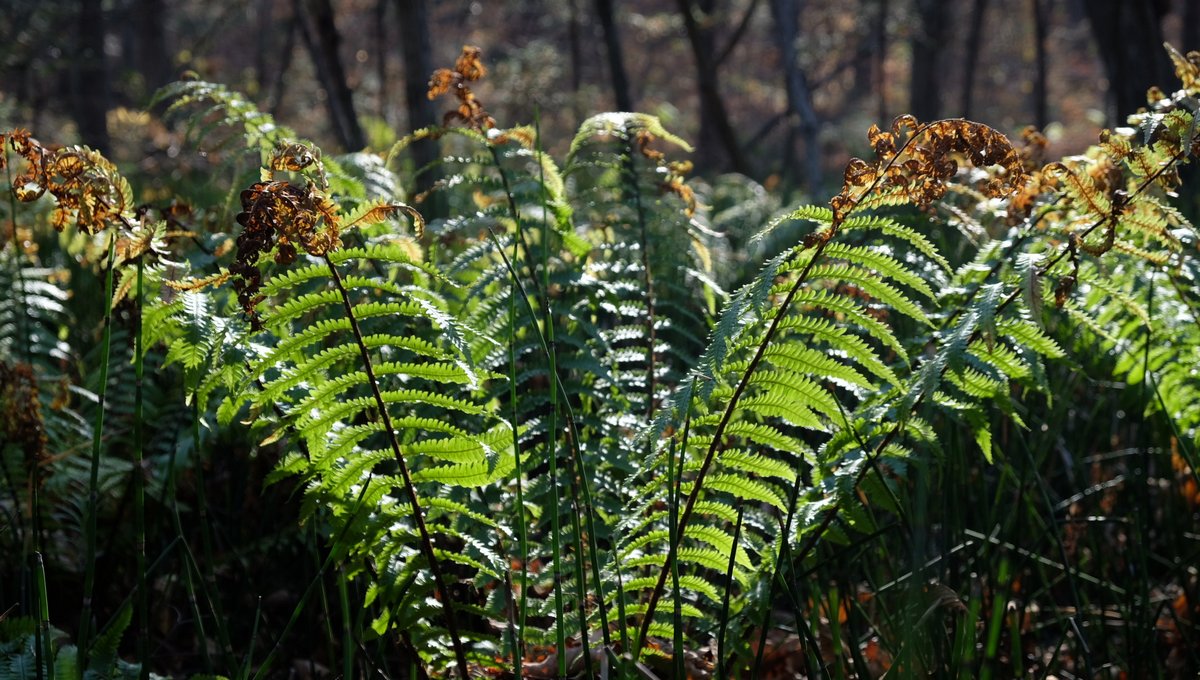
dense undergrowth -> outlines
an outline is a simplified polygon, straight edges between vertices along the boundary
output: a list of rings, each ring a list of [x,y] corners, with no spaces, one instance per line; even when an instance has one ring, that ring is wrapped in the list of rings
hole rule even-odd
[[[1019,146],[980,122],[898,118],[889,130],[870,129],[871,160],[853,160],[831,204],[785,208],[745,177],[687,180],[686,144],[649,115],[605,113],[585,121],[562,160],[546,155],[536,126],[499,129],[470,87],[485,72],[477,50],[465,49],[455,67],[434,73],[429,96],[455,96],[445,127],[420,131],[385,153],[328,157],[223,86],[182,81],[159,93],[169,119],[220,167],[215,177],[182,171],[172,191],[139,193],[108,160],[85,148],[43,146],[22,130],[3,136],[8,184],[0,306],[1,511],[0,678],[145,676],[544,677],[802,677],[1193,676],[1200,668],[1196,447],[1200,440],[1200,305],[1195,228],[1172,203],[1181,167],[1199,152],[1200,54],[1171,53],[1183,84],[1080,155],[1046,163],[1043,137],[1026,130]],[[440,144],[440,162],[414,169],[411,144]]]

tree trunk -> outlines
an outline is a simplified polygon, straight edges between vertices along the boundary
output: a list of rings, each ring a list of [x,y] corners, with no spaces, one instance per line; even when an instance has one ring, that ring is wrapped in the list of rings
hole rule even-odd
[[[1184,0],[1183,17],[1182,44],[1177,47],[1184,53],[1194,50],[1200,50],[1200,0]]]
[[[797,62],[796,48],[799,35],[799,21],[802,3],[795,0],[771,0],[771,9],[774,21],[777,47],[780,51],[787,98],[788,139],[784,149],[783,170],[784,177],[791,176],[795,167],[795,139],[797,135],[803,137],[805,148],[805,174],[804,183],[809,192],[817,192],[821,181],[821,152],[818,139],[819,119],[813,107],[810,88],[805,74]]]
[[[887,20],[889,12],[889,0],[879,0],[879,8],[873,28],[875,47],[875,78],[878,100],[878,124],[882,127],[887,127],[889,111],[887,104],[887,75],[885,69],[888,47]]]
[[[611,81],[618,111],[633,111],[634,104],[625,67],[618,28],[615,17],[615,12],[612,0],[595,0],[595,8],[600,21],[605,42]]]
[[[579,119],[579,94],[582,86],[583,72],[582,40],[581,31],[581,19],[578,6],[578,0],[568,0],[569,18],[568,23],[568,42],[571,66],[572,113]]]
[[[268,109],[272,116],[277,117],[281,108],[281,104],[285,91],[286,75],[291,65],[295,50],[296,37],[300,30],[300,16],[293,16],[289,21],[287,26],[280,64],[272,84],[267,102]]]
[[[941,59],[947,39],[948,13],[950,6],[947,0],[916,0],[915,7],[918,18],[918,25],[912,40],[912,58],[910,88],[910,113],[923,122],[938,119],[941,114],[941,81],[944,76]]]
[[[326,101],[335,133],[341,146],[348,151],[359,151],[365,146],[365,138],[355,113],[352,93],[347,83],[339,51],[340,38],[334,20],[334,13],[330,0],[307,0],[307,12],[303,0],[293,0],[301,36],[308,48],[321,81],[326,93]]]
[[[433,71],[428,12],[426,0],[398,0],[400,28],[400,40],[404,65],[404,88],[409,130],[413,131],[438,124],[433,102],[427,97],[429,78]],[[410,146],[415,172],[425,168],[430,168],[414,178],[411,188],[414,193],[425,192],[435,184],[440,175],[437,168],[432,165],[438,158],[439,149],[437,140],[420,140]],[[423,209],[427,218],[439,215],[443,206],[436,200]]]
[[[131,13],[131,22],[135,31],[134,44],[134,60],[135,68],[143,77],[147,98],[172,80],[172,61],[166,45],[166,4],[164,0],[135,0]]]
[[[268,55],[271,51],[274,25],[273,7],[274,3],[269,0],[257,0],[256,6],[257,32],[255,43],[254,66],[255,81],[258,88],[259,101],[269,104],[268,61]]]
[[[987,10],[988,0],[973,0],[969,31],[966,46],[966,59],[964,69],[964,81],[959,114],[964,118],[970,118],[972,114],[973,102],[973,94],[979,58],[983,41],[983,21]]]
[[[80,0],[77,53],[73,65],[72,109],[82,143],[104,154],[109,153],[110,141],[107,129],[107,114],[110,103],[109,78],[104,48],[106,29],[101,0]]]
[[[1035,77],[1033,90],[1034,106],[1034,117],[1035,125],[1039,130],[1044,129],[1049,122],[1048,106],[1047,55],[1046,43],[1048,32],[1048,25],[1050,0],[1031,0],[1032,4],[1035,41]]]
[[[376,69],[377,87],[377,108],[376,112],[380,119],[387,121],[390,108],[388,100],[388,78],[387,74],[388,48],[386,24],[388,0],[376,0],[375,13],[372,35]]]
[[[699,0],[696,6],[690,0],[677,0],[696,64],[700,110],[700,129],[697,156],[697,164],[709,170],[716,170],[727,165],[737,172],[746,173],[747,166],[720,94],[717,68],[715,62],[715,43],[712,18],[715,0]],[[698,22],[695,14],[697,10],[703,14],[704,24]]]
[[[1163,40],[1160,20],[1170,4],[1164,0],[1088,0],[1085,7],[1109,83],[1109,99],[1115,108],[1116,122],[1120,123],[1139,108],[1146,105],[1146,91],[1152,85],[1166,86],[1170,89],[1175,80],[1168,56],[1162,46]]]

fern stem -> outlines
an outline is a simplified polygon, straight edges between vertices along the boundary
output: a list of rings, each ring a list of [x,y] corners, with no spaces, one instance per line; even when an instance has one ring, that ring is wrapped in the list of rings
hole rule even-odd
[[[45,677],[54,678],[53,657],[53,647],[50,633],[48,596],[43,557],[40,551],[35,550],[32,555],[32,568],[34,579],[34,592],[36,597],[35,652],[36,678],[41,680]],[[32,493],[37,493],[36,487]]]
[[[340,569],[337,578],[340,613],[342,621],[342,644],[343,666],[343,678],[350,678],[354,677],[353,671],[355,658],[355,642],[352,627],[352,622],[348,590],[347,578],[344,569]]]
[[[212,674],[213,668],[209,653],[204,623],[198,601],[193,572],[198,580],[203,578],[191,557],[191,552],[184,538],[182,523],[179,511],[176,490],[176,452],[173,448],[169,459],[164,502],[171,510],[171,517],[178,541],[183,544],[183,571],[185,591],[194,622],[197,643],[200,653],[203,670],[208,674]],[[193,400],[193,455],[196,455],[199,440],[198,419],[195,402]],[[234,666],[230,666],[228,670],[233,671]]]
[[[545,290],[537,279],[531,248],[522,228],[522,222],[516,200],[507,175],[502,167],[499,152],[493,144],[487,145],[500,178],[510,215],[514,221],[517,240],[525,254],[525,260],[529,273],[530,280],[533,285],[536,298],[548,310],[548,300],[545,294]],[[542,248],[545,254],[547,244],[543,241]]]
[[[552,532],[551,537],[554,574],[555,628],[556,648],[559,678],[566,675],[566,646],[564,622],[564,605],[561,592],[562,584],[562,566],[563,554],[560,542],[560,493],[558,472],[557,429],[558,401],[557,361],[554,336],[554,322],[550,307],[550,301],[545,299],[545,309],[546,345],[547,343],[550,381],[550,404],[549,425],[547,431],[547,453],[549,461],[549,483],[551,487],[551,508]]]
[[[760,628],[758,644],[753,665],[750,672],[750,680],[757,680],[763,659],[770,622],[772,608],[777,596],[777,588],[785,577],[783,573],[784,557],[791,540],[791,532],[800,490],[803,483],[803,477],[797,473],[791,490],[787,515],[780,532],[779,547],[775,557],[774,571],[771,578],[765,610]]]
[[[672,628],[673,632],[673,656],[674,678],[685,678],[683,653],[684,639],[683,632],[682,603],[680,595],[678,559],[670,563],[673,606]],[[679,489],[677,482],[678,476],[675,464],[676,440],[671,437],[668,448],[668,540],[674,544],[677,530]],[[682,472],[683,455],[680,456],[680,472]]]
[[[513,455],[515,463],[516,503],[517,507],[514,520],[518,534],[518,543],[521,568],[521,588],[516,639],[514,643],[514,672],[516,680],[521,680],[526,619],[528,604],[528,566],[529,554],[523,490],[523,482],[524,472],[521,459],[518,426],[519,416],[516,367],[516,340],[515,335],[517,286],[515,280],[510,282],[508,329],[509,359],[509,394],[512,416]]]
[[[139,256],[136,265],[135,338],[134,358],[135,366],[135,394],[133,430],[134,438],[134,461],[133,472],[135,516],[136,567],[138,580],[137,611],[139,634],[137,644],[137,653],[140,664],[139,679],[146,680],[149,676],[149,640],[150,634],[146,563],[145,486],[144,463],[144,414],[143,410],[144,388],[144,345],[142,316],[144,296],[144,258]]]
[[[722,600],[722,607],[719,622],[717,655],[715,660],[717,680],[723,680],[726,676],[726,665],[731,656],[726,648],[726,634],[727,630],[733,577],[736,564],[736,556],[741,534],[745,505],[744,501],[738,504],[738,510],[730,556],[726,576],[725,587]],[[680,650],[676,649],[675,654],[679,654]]]
[[[215,564],[208,514],[207,491],[205,478],[203,473],[204,467],[201,445],[200,427],[201,421],[197,393],[192,393],[192,420],[191,424],[193,451],[195,458],[195,475],[196,501],[204,563],[203,570],[198,566],[189,546],[185,543],[186,550],[196,568],[196,575],[201,585],[201,591],[214,618],[218,640],[222,648],[222,653],[226,667],[232,673],[237,667],[237,662],[233,654],[233,649],[219,597],[212,597],[209,590],[211,584],[216,591]],[[180,539],[183,531],[180,527]]]
[[[576,609],[579,622],[582,649],[587,677],[595,677],[590,649],[587,619],[587,596],[586,591],[587,583],[584,575],[583,558],[582,532],[579,517],[581,512],[579,498],[577,471],[573,457],[568,459],[572,462],[567,471],[570,482],[573,510],[571,514],[575,557],[573,561],[575,569],[576,593]]]
[[[421,547],[429,564],[429,568],[436,588],[440,595],[444,617],[458,665],[459,674],[462,680],[468,680],[468,670],[464,647],[459,635],[455,616],[453,611],[454,601],[447,587],[434,551],[432,541],[425,523],[422,507],[395,432],[387,406],[380,391],[370,354],[365,342],[346,287],[332,259],[326,254],[324,259],[339,293],[363,361],[363,367],[381,416],[389,444],[401,475],[421,541]]]
[[[660,571],[659,577],[647,603],[647,609],[640,628],[634,656],[638,656],[647,636],[649,627],[669,574],[669,565],[677,556],[678,550],[707,475],[722,445],[725,431],[730,423],[741,397],[748,386],[757,367],[761,362],[794,298],[806,281],[810,272],[830,241],[822,239],[779,307],[755,353],[724,410],[686,501],[675,538],[671,543],[666,562]]]
[[[93,432],[88,496],[85,529],[85,572],[78,638],[79,669],[81,674],[87,666],[91,633],[91,623],[96,566],[98,497],[100,459],[105,411],[111,343],[111,318],[117,233],[114,229],[110,235],[107,259],[107,269],[105,277],[103,327],[100,374],[97,398],[97,410]]]

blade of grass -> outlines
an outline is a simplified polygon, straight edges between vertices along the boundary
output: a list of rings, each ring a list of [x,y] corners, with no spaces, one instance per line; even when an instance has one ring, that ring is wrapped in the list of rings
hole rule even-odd
[[[144,345],[142,316],[144,297],[144,258],[139,256],[136,263],[135,332],[135,346],[134,350],[135,372],[134,439],[134,465],[132,470],[134,486],[136,561],[138,592],[136,604],[138,627],[137,653],[140,665],[139,678],[145,680],[149,679],[149,647],[150,633],[148,584],[146,574],[145,478],[144,469]]]

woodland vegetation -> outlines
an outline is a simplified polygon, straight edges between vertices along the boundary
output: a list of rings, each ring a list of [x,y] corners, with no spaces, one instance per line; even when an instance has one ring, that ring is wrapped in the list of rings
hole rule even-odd
[[[870,0],[463,2],[314,0],[17,2],[0,28],[0,292],[0,678],[556,678],[1195,677],[1200,671],[1200,263],[1198,254],[1200,62],[1200,2]]]

